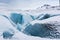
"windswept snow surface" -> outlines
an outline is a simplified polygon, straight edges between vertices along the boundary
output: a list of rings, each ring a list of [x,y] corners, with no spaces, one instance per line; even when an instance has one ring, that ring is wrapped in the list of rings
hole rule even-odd
[[[13,35],[17,32],[18,32],[17,29],[14,27],[13,26],[8,19],[2,16],[2,15],[0,15],[0,37],[5,38],[3,37],[5,35],[6,38],[8,36],[9,39],[9,35],[13,34]],[[7,32],[7,34],[5,34],[5,32]],[[2,40],[1,38],[0,40]],[[4,34],[3,33],[4,33]]]
[[[11,14],[14,14],[11,11],[10,12],[4,12],[2,11],[0,12],[0,40],[60,40],[60,11],[54,10],[54,11],[53,10],[42,10],[43,11],[35,10],[34,12],[32,11],[32,12],[26,12],[24,11],[24,12],[17,12],[16,15],[11,15]],[[2,15],[5,15],[5,16],[2,16]],[[14,18],[15,16],[16,18]],[[22,19],[21,16],[22,16]],[[8,17],[8,18],[5,18]],[[22,20],[22,23],[21,23]],[[17,22],[15,23],[15,22]],[[48,35],[48,34],[50,34]],[[15,12],[14,13],[15,13]],[[4,13],[4,14],[3,13]],[[20,16],[19,15],[20,15]],[[12,19],[11,19],[12,18]],[[16,19],[17,18],[17,19]],[[20,18],[21,18],[21,19]],[[15,19],[16,19],[16,20]],[[17,24],[16,24],[17,23]],[[6,32],[7,32],[7,33]],[[13,34],[13,35],[12,34]],[[12,36],[11,36],[12,35]],[[41,35],[42,35],[42,36]],[[3,37],[4,36],[4,37]]]
[[[29,25],[25,28],[23,32],[29,35],[42,37],[45,38],[43,37],[48,38],[60,38],[60,16],[54,16],[56,17],[51,17],[47,19],[43,20],[36,20],[31,22],[30,25]]]

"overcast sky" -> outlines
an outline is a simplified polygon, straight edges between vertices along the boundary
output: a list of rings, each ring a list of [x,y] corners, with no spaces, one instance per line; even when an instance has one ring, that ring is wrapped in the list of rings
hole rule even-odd
[[[0,8],[3,7],[13,9],[34,9],[45,4],[55,5],[59,5],[59,1],[58,3],[59,0],[0,0]]]

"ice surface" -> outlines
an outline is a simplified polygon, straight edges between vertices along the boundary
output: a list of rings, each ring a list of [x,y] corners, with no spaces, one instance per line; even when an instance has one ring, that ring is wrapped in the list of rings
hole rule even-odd
[[[13,25],[10,23],[10,21],[6,18],[4,16],[0,15],[0,36],[3,36],[3,38],[9,38],[10,36],[11,35],[18,31],[17,31],[15,27],[13,27]],[[7,33],[6,33],[7,32]],[[12,37],[12,36],[11,37]]]
[[[11,13],[11,17],[10,15],[12,21],[16,23],[23,24],[23,23],[30,22],[32,20],[33,20],[30,15],[29,15],[25,13],[26,14],[21,13],[17,14],[19,13]],[[28,20],[28,18],[29,18],[29,19]]]
[[[10,20],[17,25],[16,27],[20,32],[21,30],[22,29],[20,28],[25,27],[25,25],[33,20],[33,18],[29,15],[25,13],[11,13],[10,16]]]
[[[46,19],[52,17],[48,14],[44,14],[40,16],[40,15],[35,19],[41,20]]]
[[[36,20],[31,22],[30,25],[29,25],[25,28],[23,32],[27,34],[28,35],[36,36],[43,37],[47,38],[45,37],[50,38],[60,38],[60,25],[59,27],[60,23],[60,16],[56,16],[43,20]]]
[[[20,32],[18,32],[12,37],[14,38],[8,39],[4,39],[1,37],[0,36],[0,40],[60,40],[60,39],[55,39],[43,38],[31,36],[28,36]]]
[[[15,13],[11,13],[11,17],[10,17],[12,21],[16,24],[19,23],[19,24],[23,24],[24,23],[23,20],[23,15]]]
[[[21,14],[20,12],[14,13],[11,12],[9,13],[9,12],[5,13],[2,11],[2,13],[0,12],[0,14],[2,14],[2,16],[0,16],[0,40],[60,40],[60,11],[54,10],[54,11],[53,10],[47,10],[47,11],[46,10],[42,10],[42,11],[36,10],[35,12],[29,12],[30,13],[22,12]],[[7,37],[6,39],[3,36]],[[6,34],[8,34],[7,36]],[[26,34],[28,34],[26,35]],[[50,39],[50,38],[52,38]],[[38,11],[38,12],[37,11]],[[8,18],[8,19],[7,19]],[[12,19],[11,18],[12,18]],[[13,21],[12,21],[13,20]],[[7,32],[7,33],[6,32]],[[53,39],[52,39],[53,38]]]
[[[10,32],[8,31],[4,31],[3,34],[3,38],[7,39],[8,38],[13,38],[11,37],[15,34],[11,31]],[[12,32],[12,33],[11,34],[11,32]]]

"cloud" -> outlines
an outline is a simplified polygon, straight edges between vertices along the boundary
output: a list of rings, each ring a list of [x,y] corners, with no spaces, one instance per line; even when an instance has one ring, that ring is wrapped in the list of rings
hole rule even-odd
[[[0,2],[2,2],[8,4],[8,9],[15,9],[13,10],[18,9],[33,9],[38,7],[44,4],[57,5],[58,5],[58,0],[1,0],[3,1],[0,0]]]
[[[7,9],[8,5],[4,3],[0,3],[0,10],[5,9]]]

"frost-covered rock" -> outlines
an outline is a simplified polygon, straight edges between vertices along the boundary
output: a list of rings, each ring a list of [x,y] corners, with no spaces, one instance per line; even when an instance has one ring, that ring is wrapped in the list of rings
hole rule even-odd
[[[36,20],[31,22],[30,25],[29,25],[24,29],[23,33],[26,33],[24,34],[35,36],[43,37],[47,38],[45,37],[50,38],[60,38],[60,16],[54,16],[56,17],[51,17],[47,19],[43,20]]]

